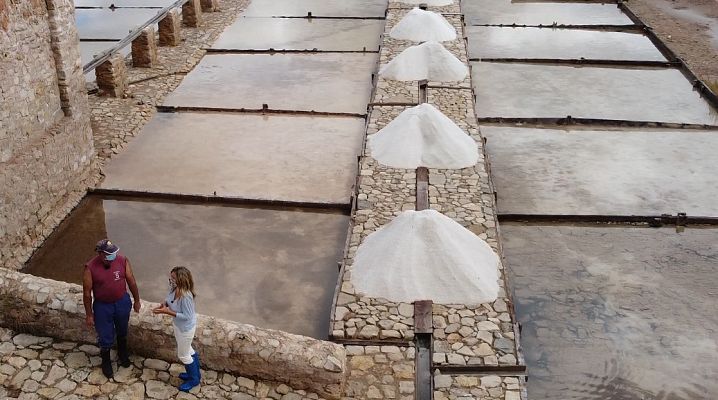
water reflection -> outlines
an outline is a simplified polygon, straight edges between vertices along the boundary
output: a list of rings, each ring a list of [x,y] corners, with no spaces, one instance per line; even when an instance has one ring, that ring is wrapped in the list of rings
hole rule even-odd
[[[718,328],[718,317],[715,313],[718,279],[717,271],[718,251],[714,244],[718,236],[717,229],[688,229],[679,234],[668,228],[659,229],[628,227],[525,226],[513,224],[502,224],[504,248],[510,270],[510,280],[515,294],[517,317],[522,325],[522,346],[529,371],[528,392],[530,399],[595,399],[694,400],[718,397],[718,344],[715,333]]]
[[[340,214],[323,212],[308,212],[292,209],[268,209],[118,200],[90,196],[68,217],[31,259],[25,272],[53,279],[76,283],[81,283],[82,266],[93,254],[95,241],[105,237],[113,239],[132,262],[143,299],[157,302],[164,297],[167,285],[166,273],[172,265],[186,265],[195,273],[198,289],[198,309],[201,313],[246,323],[322,338],[327,336],[330,307],[338,272],[337,263],[340,259],[349,217]]]

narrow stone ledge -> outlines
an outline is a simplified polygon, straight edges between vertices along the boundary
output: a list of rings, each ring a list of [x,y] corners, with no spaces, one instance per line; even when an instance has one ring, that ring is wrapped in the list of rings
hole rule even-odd
[[[414,379],[415,371],[415,351],[414,347],[402,348],[395,346],[347,346],[347,354],[348,382],[343,399],[390,399],[413,400],[415,389]]]
[[[260,328],[200,315],[197,322],[196,344],[204,366],[250,377],[281,382],[297,389],[305,389],[331,399],[340,398],[345,383],[346,353],[343,347],[337,344],[274,330]],[[85,327],[81,286],[54,281],[0,268],[0,303],[4,307],[0,319],[0,325],[42,335],[49,333],[58,338],[75,342],[95,343],[95,334]],[[176,360],[175,347],[166,344],[174,342],[171,320],[151,314],[152,303],[143,303],[143,308],[139,314],[133,313],[130,322],[130,345],[136,354],[171,362]]]

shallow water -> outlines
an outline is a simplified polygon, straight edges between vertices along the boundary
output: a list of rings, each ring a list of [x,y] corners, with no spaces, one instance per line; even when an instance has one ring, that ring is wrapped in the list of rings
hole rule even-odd
[[[639,121],[667,122],[718,125],[718,112],[708,104],[677,69],[625,68],[607,68],[575,66],[477,62],[472,64],[473,83],[477,97],[476,108],[478,117],[561,118],[565,117]]]
[[[273,110],[313,111],[365,115],[372,88],[372,75],[376,66],[377,54],[251,54],[220,54],[205,56],[201,61],[184,79],[178,88],[166,97],[164,104],[170,106],[261,110],[264,103]]]
[[[529,374],[528,393],[530,399],[591,400],[595,399],[700,400],[718,398],[718,344],[715,334],[718,322],[715,306],[718,302],[718,248],[714,245],[718,237],[718,230],[689,228],[679,234],[672,228],[522,225],[503,223],[504,250],[516,303],[517,317],[522,326],[522,344]]]
[[[109,8],[113,6],[116,8],[161,8],[166,7],[176,2],[176,0],[74,0],[75,7],[100,8]]]
[[[349,204],[352,186],[356,176],[357,157],[361,151],[365,124],[362,118],[346,118],[216,113],[157,113],[122,153],[111,159],[105,171],[106,179],[102,184],[103,188],[123,190],[287,201]]]
[[[172,266],[185,265],[193,272],[197,291],[197,311],[203,314],[325,339],[328,332],[329,314],[349,217],[342,214],[292,209],[272,209],[118,200],[89,196],[61,225],[34,255],[24,272],[57,280],[81,284],[83,265],[93,255],[94,243],[107,236],[120,246],[121,250],[131,261],[143,299],[156,302],[163,300],[167,289],[167,275]]]
[[[319,19],[257,18],[238,18],[236,22],[225,30],[211,48],[216,49],[247,50],[304,50],[337,51],[378,51],[381,35],[384,29],[384,21],[378,20],[341,20]]]
[[[491,158],[493,179],[498,193],[498,209],[503,213],[534,214],[647,215],[674,214],[685,211],[689,215],[718,216],[718,203],[715,198],[718,181],[714,169],[714,153],[718,145],[718,131],[632,130],[559,130],[493,126],[483,125],[482,132],[487,138],[487,152]]]
[[[539,28],[526,28],[467,26],[466,31],[468,38],[468,49],[470,58],[514,58],[525,59],[532,58],[557,59],[629,60],[652,61],[667,61],[645,35],[633,33],[589,30]]]
[[[129,32],[141,26],[162,10],[156,9],[124,8],[115,10],[107,9],[76,9],[75,12],[76,23],[80,39],[97,39],[120,40],[128,36]]]

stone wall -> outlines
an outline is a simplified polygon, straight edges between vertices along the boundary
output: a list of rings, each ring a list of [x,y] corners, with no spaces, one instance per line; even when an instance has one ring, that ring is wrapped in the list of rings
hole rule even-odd
[[[339,398],[344,388],[346,364],[346,352],[342,345],[268,329],[264,329],[200,315],[197,322],[196,338],[194,344],[201,356],[204,367],[254,378],[267,379],[287,384],[296,389],[305,389],[331,399]],[[82,288],[77,285],[40,278],[7,269],[0,268],[0,325],[20,331],[77,342],[95,343],[95,333],[85,327],[85,316],[82,304]],[[177,360],[171,319],[151,314],[151,309],[158,304],[144,303],[140,313],[133,313],[131,317],[129,342],[132,353],[172,362]]]
[[[0,0],[0,105],[0,185],[3,189],[0,193],[0,265],[15,269],[20,268],[53,228],[83,196],[94,175],[93,160],[94,156],[87,98],[81,66],[78,37],[74,19],[74,6],[72,0]]]

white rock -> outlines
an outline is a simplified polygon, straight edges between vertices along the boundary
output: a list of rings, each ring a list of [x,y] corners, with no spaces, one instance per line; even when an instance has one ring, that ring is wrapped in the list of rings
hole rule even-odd
[[[435,41],[440,42],[456,40],[456,30],[443,16],[437,13],[414,8],[405,15],[400,22],[395,25],[390,32],[390,37],[399,40],[407,40],[417,42]]]
[[[384,78],[402,81],[410,81],[427,80],[439,82],[450,81],[461,81],[465,79],[468,73],[467,67],[457,58],[447,50],[439,42],[429,41],[419,45],[413,46],[404,50],[387,64],[381,67],[379,74]]]

